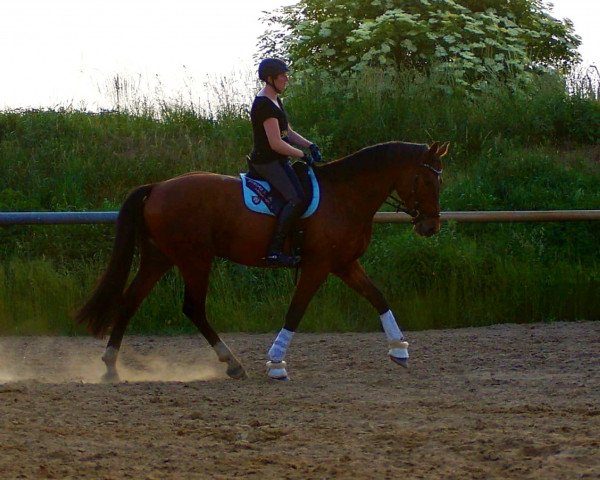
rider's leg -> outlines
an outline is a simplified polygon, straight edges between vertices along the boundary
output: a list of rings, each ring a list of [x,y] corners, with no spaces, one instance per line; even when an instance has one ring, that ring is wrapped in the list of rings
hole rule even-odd
[[[297,204],[290,200],[284,207],[279,214],[276,227],[270,242],[267,253],[266,259],[269,264],[293,267],[299,263],[300,257],[293,255],[289,256],[283,253],[283,245],[286,238],[297,220],[301,215],[304,209],[302,204]]]
[[[268,250],[266,258],[267,262],[272,265],[286,266],[291,267],[296,266],[301,259],[296,256],[288,256],[283,253],[283,244],[287,236],[290,232],[294,224],[302,214],[306,207],[306,197],[303,191],[299,180],[289,162],[272,162],[268,164],[261,164],[255,165],[256,171],[264,178],[270,182],[273,187],[282,195],[287,202],[278,215],[277,222]]]

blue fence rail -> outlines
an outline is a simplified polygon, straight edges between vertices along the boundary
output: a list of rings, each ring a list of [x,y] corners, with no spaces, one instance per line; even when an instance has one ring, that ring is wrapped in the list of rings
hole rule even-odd
[[[69,224],[92,224],[115,223],[119,212],[111,211],[113,212],[0,212],[0,225],[29,225],[44,224],[48,225]]]
[[[441,213],[441,221],[455,221],[463,223],[510,222],[543,222],[566,221],[595,221],[600,220],[600,210],[547,210],[545,211],[486,211],[482,212],[468,211],[450,211]],[[93,212],[0,212],[0,225],[6,226],[13,225],[50,225],[73,224],[106,224],[115,223],[118,215],[117,211]],[[378,212],[374,218],[374,223],[407,223],[412,220],[406,213]]]

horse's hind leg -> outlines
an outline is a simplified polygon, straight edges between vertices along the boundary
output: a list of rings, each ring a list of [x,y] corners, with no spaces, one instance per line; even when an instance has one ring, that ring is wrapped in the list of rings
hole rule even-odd
[[[185,287],[183,313],[196,325],[200,332],[214,349],[220,362],[227,363],[227,375],[232,378],[237,379],[242,379],[247,377],[245,370],[240,362],[223,341],[209,323],[206,314],[206,298],[208,286],[208,280],[210,272],[210,260],[199,265],[188,274],[182,271],[185,281]]]
[[[392,361],[404,367],[408,367],[408,345],[383,295],[367,275],[360,263],[356,260],[342,269],[335,271],[334,274],[344,281],[347,285],[369,301],[379,313],[381,322],[387,338],[389,347],[388,353]]]
[[[155,247],[148,243],[141,247],[140,267],[135,277],[124,293],[121,309],[118,317],[113,326],[105,352],[102,357],[107,369],[102,379],[106,382],[119,382],[119,377],[116,365],[117,358],[125,331],[130,320],[140,305],[158,281],[173,264]]]

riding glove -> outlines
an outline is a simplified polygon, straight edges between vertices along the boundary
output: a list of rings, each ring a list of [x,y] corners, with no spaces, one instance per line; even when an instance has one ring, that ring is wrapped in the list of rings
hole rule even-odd
[[[309,166],[313,166],[315,162],[315,161],[312,155],[308,153],[304,153],[304,155],[301,160],[302,160]]]
[[[314,161],[315,162],[319,163],[323,161],[322,155],[319,148],[316,144],[312,143],[314,144],[309,145],[310,153]]]

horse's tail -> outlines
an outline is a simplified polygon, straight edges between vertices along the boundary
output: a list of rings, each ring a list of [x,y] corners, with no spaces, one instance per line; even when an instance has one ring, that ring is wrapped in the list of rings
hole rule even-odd
[[[91,334],[97,337],[102,337],[113,324],[120,310],[124,290],[129,276],[134,252],[136,236],[143,227],[143,213],[144,201],[154,187],[151,185],[143,185],[130,193],[121,207],[116,224],[116,234],[111,257],[108,267],[98,282],[90,298],[74,315],[76,321],[81,324],[86,324]]]

